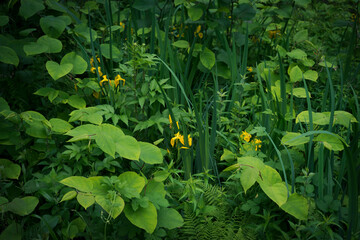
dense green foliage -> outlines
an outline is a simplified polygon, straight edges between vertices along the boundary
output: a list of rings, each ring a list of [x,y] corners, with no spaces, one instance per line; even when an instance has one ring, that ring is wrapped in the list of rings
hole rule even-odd
[[[297,0],[144,0],[126,1],[104,0],[82,1],[42,0],[11,0],[0,5],[0,120],[0,239],[281,239],[360,239],[359,201],[360,145],[360,104],[360,61],[359,0],[325,1]]]

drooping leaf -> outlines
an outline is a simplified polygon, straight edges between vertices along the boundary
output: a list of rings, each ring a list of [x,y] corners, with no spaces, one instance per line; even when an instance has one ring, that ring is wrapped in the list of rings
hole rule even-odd
[[[47,61],[46,66],[46,68],[51,77],[55,80],[56,80],[66,75],[72,71],[73,65],[71,64],[63,64],[59,65],[58,63],[51,61]]]
[[[296,193],[292,194],[291,194],[286,203],[280,206],[284,211],[290,214],[300,220],[307,220],[309,206],[308,205],[308,200],[302,196]]]
[[[1,51],[0,57],[0,61],[7,64],[11,64],[17,66],[18,66],[19,62],[19,59],[15,51],[12,49],[8,47],[4,46],[0,46],[0,53]]]
[[[83,74],[86,70],[88,66],[87,62],[79,55],[78,55],[74,52],[70,52],[63,57],[61,61],[61,65],[68,64],[72,64],[73,66],[73,70],[72,68],[71,73],[76,74]]]
[[[180,227],[184,224],[184,221],[182,217],[175,209],[169,208],[160,208],[160,210],[158,212],[158,227],[163,227],[169,229],[174,229]]]
[[[124,208],[125,215],[131,223],[140,228],[144,229],[149,234],[153,233],[156,227],[157,223],[157,212],[155,207],[150,201],[147,208],[139,207],[136,212],[132,209],[131,205],[126,205],[125,210]]]
[[[96,195],[95,197],[95,201],[114,219],[120,215],[124,208],[125,204],[124,200],[119,196],[117,194],[116,197],[114,199],[110,199],[106,197],[103,195]]]
[[[321,142],[322,142],[327,149],[334,151],[342,151],[344,148],[344,146],[339,138],[333,135],[327,134],[321,133],[323,134],[319,134],[316,138],[315,136],[314,141]]]
[[[160,149],[156,146],[152,144],[144,142],[138,142],[140,146],[141,151],[140,155],[140,159],[146,163],[151,164],[161,164],[163,161],[163,156]]]
[[[79,192],[77,195],[77,200],[81,206],[85,208],[85,210],[89,207],[95,203],[95,196],[94,198],[93,194],[89,193],[85,193]]]
[[[61,183],[69,187],[71,187],[75,188],[80,191],[85,192],[91,192],[93,187],[92,183],[93,182],[88,179],[84,177],[80,176],[71,176],[60,181],[60,183]]]
[[[0,179],[8,178],[9,179],[18,179],[18,176],[19,178],[21,172],[21,168],[20,165],[14,163],[6,159],[0,159]]]

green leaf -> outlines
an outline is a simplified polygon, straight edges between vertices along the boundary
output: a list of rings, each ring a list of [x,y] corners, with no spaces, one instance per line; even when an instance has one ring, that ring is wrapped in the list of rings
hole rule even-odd
[[[23,216],[30,214],[35,208],[38,205],[39,199],[33,196],[28,196],[26,197],[22,198],[18,198],[12,199],[14,200],[9,203],[8,203],[6,207],[8,211],[10,211],[18,215]]]
[[[78,109],[82,109],[86,107],[86,103],[84,99],[77,95],[73,95],[71,96],[70,96],[68,100],[68,104],[73,107]]]
[[[47,61],[46,66],[46,68],[51,77],[55,80],[56,80],[66,75],[72,71],[73,65],[71,64],[67,64],[59,65],[58,63],[51,61]]]
[[[60,183],[65,185],[69,187],[71,187],[83,192],[91,192],[93,187],[92,181],[84,177],[80,176],[71,176],[60,181]]]
[[[109,59],[110,59],[110,44],[101,44],[100,46],[102,55],[106,58]],[[121,54],[119,49],[114,45],[113,44],[111,49],[112,51],[112,58],[115,60],[117,60],[121,58]]]
[[[350,123],[358,122],[354,116],[350,113],[345,111],[335,111],[334,114],[334,124],[339,124],[347,128],[348,128]],[[330,120],[330,112],[325,112],[322,114],[326,115],[328,120],[327,123],[328,124]]]
[[[22,238],[22,229],[21,225],[18,224],[14,222],[11,224],[3,231],[2,232],[0,236],[0,240],[21,240]],[[4,225],[3,227],[5,227]]]
[[[101,125],[97,132],[95,138],[96,143],[102,151],[108,154],[114,158],[115,158],[116,143],[115,143],[111,137],[106,134],[106,132],[101,131],[102,127]]]
[[[132,197],[139,198],[140,194],[143,189],[145,185],[145,179],[134,172],[129,171],[123,173],[118,177],[120,181],[120,183],[118,187],[120,188],[119,192],[128,198],[134,198]]]
[[[78,55],[74,52],[70,52],[63,57],[61,61],[61,65],[66,64],[72,64],[73,66],[71,73],[76,74],[83,74],[86,70],[88,66],[87,62],[79,55]]]
[[[251,20],[254,16],[255,18],[256,13],[255,9],[249,4],[248,4],[244,3],[246,4],[241,4],[237,5],[237,6],[233,11],[233,16],[239,17],[241,19],[247,21]]]
[[[79,126],[67,132],[66,135],[68,135],[74,137],[67,141],[69,142],[73,142],[83,140],[87,140],[91,138],[94,139],[96,134],[98,131],[98,126],[90,124],[85,124],[80,126]]]
[[[322,134],[324,133],[320,134],[316,137],[315,136],[314,141],[322,142],[327,149],[334,151],[342,151],[344,148],[344,146],[339,138],[335,136],[328,134]]]
[[[0,18],[0,25],[1,27],[6,25],[6,23],[7,25],[9,21],[9,17],[4,15],[1,15]]]
[[[95,197],[90,193],[85,193],[79,192],[77,195],[77,200],[81,206],[85,208],[85,210],[89,207],[95,203]]]
[[[174,47],[181,48],[189,48],[190,46],[188,41],[183,40],[179,40],[177,41],[172,44]]]
[[[116,152],[118,152],[121,157],[126,158],[130,160],[139,160],[140,154],[141,154],[141,150],[140,145],[136,139],[130,136],[128,136],[124,135],[124,136],[118,138],[115,146],[116,146]]]
[[[144,11],[154,8],[154,5],[155,7],[157,2],[154,0],[135,0],[132,6],[134,8],[140,11]]]
[[[281,205],[281,209],[295,217],[300,220],[307,220],[309,206],[308,204],[308,200],[302,196],[296,193],[292,194],[291,194],[289,198],[285,204]]]
[[[191,7],[187,9],[188,13],[189,16],[192,21],[196,21],[200,19],[201,18],[203,14],[203,10],[201,8],[194,6],[192,7]]]
[[[21,172],[21,168],[20,165],[13,163],[10,161],[6,159],[0,159],[0,179],[6,178],[11,179],[18,179],[19,176]]]
[[[157,212],[155,207],[150,201],[147,208],[145,208],[139,207],[135,212],[130,205],[126,205],[125,210],[124,208],[125,215],[131,223],[140,228],[144,229],[147,233],[152,234],[154,231],[156,227],[157,223]]]
[[[0,53],[1,51],[0,57],[0,61],[7,64],[11,64],[17,66],[18,66],[19,62],[19,59],[15,51],[12,49],[8,47],[4,46],[0,46]]]
[[[253,168],[245,166],[243,170],[241,172],[240,178],[241,184],[244,190],[244,191],[246,195],[246,191],[252,186],[253,186],[259,177],[259,171],[257,168]]]
[[[53,38],[58,38],[63,32],[65,30],[66,24],[61,18],[52,16],[45,16],[40,19],[40,25],[44,33],[49,36]]]
[[[139,142],[140,148],[141,148],[140,159],[146,163],[151,164],[161,164],[163,161],[163,157],[160,149],[154,145],[149,143],[143,142]]]
[[[317,72],[312,70],[309,70],[305,72],[304,75],[304,79],[310,80],[316,82],[318,78],[318,74]]]
[[[77,196],[77,192],[73,190],[68,192],[62,197],[62,198],[60,202],[67,201],[72,199],[76,197]]]
[[[27,56],[40,54],[48,51],[49,49],[47,45],[44,45],[36,42],[31,42],[31,43],[24,45],[23,49]]]
[[[293,139],[301,135],[300,133],[291,132],[287,132],[281,140],[282,144],[288,145],[291,146],[295,146],[304,144],[309,142],[309,137],[305,137],[303,136],[298,138],[294,140]]]
[[[90,43],[91,40],[90,35],[90,29],[87,25],[86,23],[82,23],[75,26],[74,31],[78,35],[84,38],[87,42],[88,43]],[[97,33],[95,30],[91,29],[92,39],[94,41],[98,38]]]
[[[103,122],[103,114],[100,112],[96,112],[92,114],[89,114],[87,117],[87,121],[89,121],[91,123],[99,125]]]
[[[308,30],[306,29],[304,30],[302,30],[298,32],[294,35],[294,41],[297,43],[302,42],[308,39]]]
[[[46,35],[44,35],[37,40],[37,44],[43,46],[47,47],[46,53],[57,53],[61,52],[63,46],[60,40],[53,38],[50,37]],[[28,55],[30,55],[29,53]]]
[[[74,127],[66,121],[63,120],[58,118],[53,118],[48,121],[51,123],[52,129],[53,132],[60,133],[60,134],[65,133],[69,131]]]
[[[200,54],[200,60],[201,62],[204,66],[205,67],[210,70],[215,64],[215,55],[210,49],[206,48]]]
[[[293,51],[287,53],[288,56],[295,59],[302,60],[300,59],[304,59],[308,56],[307,55],[303,50],[299,49],[296,49],[292,50]]]
[[[305,88],[294,88],[293,90],[293,94],[295,97],[302,98],[306,98],[306,93]],[[311,95],[309,91],[309,95],[311,99]]]
[[[123,210],[125,205],[124,201],[120,196],[116,195],[114,199],[109,199],[102,195],[96,195],[95,197],[95,201],[114,219],[120,215]]]
[[[166,171],[160,170],[162,171],[158,171],[154,173],[154,181],[161,182],[165,181],[170,174],[168,171]]]
[[[146,195],[148,198],[156,207],[158,209],[161,207],[168,207],[169,204],[165,197],[166,195],[166,193],[164,185],[162,182],[158,182],[151,180],[153,181],[149,181],[146,187]]]
[[[284,182],[282,182],[281,178],[278,172],[274,169],[269,166],[265,165],[261,172],[261,178],[258,178],[257,182],[258,182],[260,186],[267,196],[277,204],[280,206],[284,204],[287,200],[287,190],[286,186]]]
[[[159,213],[158,211],[158,216],[157,220],[158,222],[157,226],[159,227],[163,227],[169,229],[174,229],[180,227],[184,224],[184,221],[182,217],[175,209],[169,208],[160,208]]]
[[[313,124],[321,125],[325,125],[329,124],[330,118],[325,113],[321,113],[313,112],[312,113]],[[304,112],[299,113],[296,118],[296,123],[301,122],[308,124],[309,124],[309,112],[307,111],[302,111]]]
[[[290,81],[293,82],[297,82],[302,80],[302,72],[300,68],[296,65],[295,67],[291,68],[289,75],[290,75]]]
[[[19,15],[25,18],[25,20],[26,20],[37,13],[38,12],[45,9],[45,8],[41,0],[21,0],[21,5],[19,11]]]

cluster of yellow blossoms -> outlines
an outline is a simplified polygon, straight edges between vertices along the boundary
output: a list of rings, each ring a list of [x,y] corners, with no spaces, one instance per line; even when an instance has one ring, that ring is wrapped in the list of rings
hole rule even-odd
[[[201,40],[203,37],[203,33],[199,31],[201,31],[201,25],[198,25],[195,32],[194,33],[195,38],[197,35]]]
[[[250,142],[255,145],[255,151],[260,151],[262,141],[259,138],[258,140],[255,136],[255,139],[254,139]],[[250,141],[252,136],[251,134],[246,132],[247,131],[242,131],[242,135],[241,133],[240,138],[241,138],[247,142],[248,144]]]
[[[269,37],[271,39],[273,39],[274,37],[274,39],[278,37],[279,36],[281,36],[281,31],[278,29],[274,30],[272,30],[268,31]]]
[[[188,147],[185,147],[185,145],[184,136],[179,133],[181,132],[177,132],[174,137],[171,139],[170,143],[173,148],[178,139],[182,145],[181,149],[188,149]],[[192,139],[189,133],[188,136],[188,145],[191,146],[192,146]],[[170,130],[172,127],[172,125],[173,123],[170,115],[169,114]],[[177,120],[176,122],[178,130],[179,128],[179,124]]]
[[[100,81],[100,85],[101,87],[104,82],[108,82],[110,85],[111,87],[113,83],[116,88],[118,86],[120,81],[124,82],[123,83],[123,87],[125,84],[125,79],[124,79],[118,74],[115,78],[115,80],[112,80],[108,79],[106,75],[103,75],[103,80]]]

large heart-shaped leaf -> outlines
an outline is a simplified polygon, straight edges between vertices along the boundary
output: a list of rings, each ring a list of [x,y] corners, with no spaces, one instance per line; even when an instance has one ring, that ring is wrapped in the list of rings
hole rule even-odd
[[[124,208],[125,215],[131,223],[138,227],[143,229],[147,231],[146,232],[150,234],[153,233],[156,227],[157,223],[157,212],[155,207],[150,201],[147,208],[145,208],[139,207],[135,212],[132,208],[131,205],[126,205],[125,210]]]
[[[74,74],[81,74],[85,72],[88,66],[87,62],[79,55],[78,55],[74,52],[70,52],[63,57],[61,61],[61,65],[66,64],[72,64],[73,66],[73,68],[71,72]]]
[[[17,66],[18,66],[19,62],[19,59],[15,51],[12,49],[8,47],[4,46],[0,46],[0,53],[1,51],[0,58],[0,62],[6,63],[7,64],[11,64]]]
[[[139,160],[140,155],[141,151],[140,145],[139,145],[138,141],[134,138],[133,137],[124,135],[124,136],[118,138],[115,146],[116,148],[116,152],[118,152],[121,157],[126,158],[132,160]]]
[[[40,19],[40,25],[44,33],[49,36],[54,38],[58,38],[62,33],[65,30],[66,24],[61,18],[52,16],[45,16]]]
[[[73,65],[71,64],[65,64],[59,65],[58,63],[51,61],[47,61],[46,66],[46,70],[47,68],[48,72],[53,79],[56,80],[62,77],[71,72]]]
[[[95,203],[95,196],[94,198],[93,194],[89,193],[85,193],[79,192],[77,195],[77,200],[81,206],[82,206],[86,209]]]
[[[118,177],[120,181],[120,182],[118,187],[120,188],[120,193],[128,198],[132,198],[134,197],[139,198],[140,194],[143,189],[145,185],[145,179],[134,172],[129,171],[123,173]]]
[[[119,196],[115,196],[115,198],[114,199],[110,199],[102,195],[99,195],[95,196],[95,201],[114,219],[120,215],[124,208],[125,204],[123,199]]]
[[[281,208],[288,213],[300,220],[305,220],[307,219],[309,206],[308,205],[308,200],[302,196],[296,193],[295,193],[291,195],[285,204],[281,205]]]
[[[206,69],[211,69],[215,64],[215,55],[210,49],[206,48],[200,53],[200,60],[204,67],[208,68]]]
[[[160,149],[156,146],[152,144],[144,142],[139,142],[140,148],[141,148],[140,159],[146,163],[151,164],[161,164],[163,161],[163,157]]]
[[[167,208],[160,208],[159,212],[158,213],[158,227],[163,227],[168,229],[172,229],[180,227],[183,225],[184,221],[182,217],[175,209]]]

